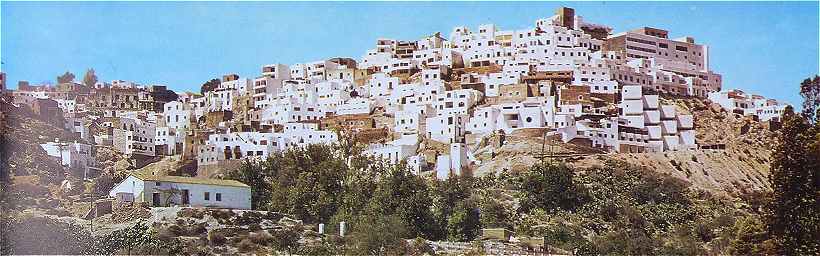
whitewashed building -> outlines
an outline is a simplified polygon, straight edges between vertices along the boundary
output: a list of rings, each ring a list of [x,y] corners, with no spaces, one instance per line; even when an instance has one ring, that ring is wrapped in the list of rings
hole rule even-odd
[[[175,176],[163,176],[146,173],[135,172],[118,184],[109,192],[109,196],[116,199],[120,202],[146,203],[152,207],[182,206],[239,209],[251,209],[251,188],[246,184],[233,180],[211,179]]]

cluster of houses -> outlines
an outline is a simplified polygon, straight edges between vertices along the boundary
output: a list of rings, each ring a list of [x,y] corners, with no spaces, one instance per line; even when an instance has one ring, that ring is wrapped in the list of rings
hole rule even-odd
[[[709,69],[709,47],[695,42],[691,37],[671,39],[667,30],[646,27],[615,34],[610,27],[585,21],[570,8],[561,7],[553,16],[538,20],[530,27],[505,31],[490,23],[474,29],[456,26],[447,38],[438,33],[409,41],[381,39],[358,60],[350,58],[334,58],[305,63],[263,65],[258,75],[244,79],[236,74],[224,75],[218,84],[199,93],[176,93],[160,85],[146,86],[126,81],[111,81],[90,86],[74,83],[51,86],[32,86],[23,82],[11,93],[15,104],[28,105],[43,119],[62,124],[92,147],[108,146],[131,157],[177,155],[196,162],[201,176],[205,177],[245,158],[264,157],[291,147],[337,142],[340,131],[358,134],[365,138],[382,138],[365,149],[365,153],[392,162],[404,161],[416,172],[434,171],[439,178],[462,174],[478,163],[473,154],[474,146],[484,138],[523,129],[542,129],[560,137],[565,142],[585,145],[615,152],[658,152],[696,148],[693,116],[676,112],[675,106],[661,104],[660,95],[708,98],[731,110],[759,116],[763,121],[778,117],[784,106],[774,101],[736,91],[722,91],[722,76]],[[49,150],[68,148],[70,160],[62,163],[78,168],[94,168],[94,163],[72,156],[89,148],[76,142],[67,147],[48,145]],[[418,152],[421,142],[444,144],[449,150],[431,158]],[[144,178],[160,186],[161,180]]]

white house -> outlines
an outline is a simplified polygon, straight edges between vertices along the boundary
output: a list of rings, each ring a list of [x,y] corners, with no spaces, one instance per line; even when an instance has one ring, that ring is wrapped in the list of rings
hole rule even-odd
[[[761,121],[778,120],[785,110],[787,104],[780,104],[777,100],[771,99],[767,99],[758,95],[751,95],[737,89],[718,92],[713,92],[708,94],[708,99],[718,104],[727,111],[741,113],[745,115],[756,115]]]
[[[62,165],[74,169],[81,170],[86,173],[92,168],[96,166],[96,160],[93,154],[93,146],[86,144],[74,142],[72,143],[50,142],[40,145],[46,152],[50,156],[59,158]]]
[[[127,155],[136,154],[151,156],[155,156],[155,146],[156,124],[144,121],[140,119],[128,118],[120,118],[120,127],[114,127],[114,132],[113,145],[115,149]]]
[[[143,173],[135,172],[118,184],[109,192],[109,196],[116,198],[121,202],[128,202],[147,203],[153,207],[165,207],[173,205],[196,207],[206,207],[240,209],[251,209],[251,188],[247,185],[234,180],[211,179],[176,176],[161,176],[150,173]]]

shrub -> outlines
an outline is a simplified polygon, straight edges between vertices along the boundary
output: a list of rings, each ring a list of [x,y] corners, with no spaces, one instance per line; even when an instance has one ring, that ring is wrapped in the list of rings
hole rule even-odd
[[[208,239],[212,246],[213,245],[217,245],[217,246],[225,244],[227,240],[225,236],[221,231],[213,230],[212,231],[208,233]]]
[[[264,231],[260,231],[258,232],[254,232],[249,234],[248,238],[254,243],[260,245],[265,245],[265,246],[272,242],[273,238],[271,235]]]
[[[194,225],[188,227],[187,231],[187,235],[190,236],[199,236],[199,235],[207,233],[206,223],[202,223]]]
[[[520,185],[519,190],[523,192],[521,196],[521,210],[527,213],[530,209],[537,208],[541,208],[549,212],[555,211],[561,209],[571,211],[582,204],[588,196],[584,187],[574,183],[573,179],[574,175],[574,171],[565,165],[543,164],[537,164],[530,169],[523,177],[523,181]]]
[[[250,252],[255,250],[259,247],[257,245],[248,238],[244,238],[246,239],[242,239],[237,245],[237,249],[238,248],[240,252]]]

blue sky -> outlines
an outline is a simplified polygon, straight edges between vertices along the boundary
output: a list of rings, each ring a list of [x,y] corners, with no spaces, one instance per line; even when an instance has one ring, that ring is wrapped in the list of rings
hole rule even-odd
[[[87,68],[94,68],[101,80],[123,79],[148,84],[165,84],[178,91],[197,90],[204,81],[229,73],[237,73],[244,77],[258,77],[261,65],[272,63],[290,64],[343,56],[357,59],[381,37],[409,40],[439,31],[447,37],[454,26],[464,25],[474,28],[481,24],[494,23],[502,29],[517,29],[533,26],[535,19],[552,16],[555,8],[562,5],[573,7],[585,20],[609,25],[617,32],[645,26],[667,29],[674,38],[687,35],[695,37],[696,41],[710,46],[711,68],[724,76],[724,88],[739,88],[799,105],[798,85],[803,79],[818,73],[820,37],[818,19],[818,2],[507,2],[316,2],[312,3],[296,2],[16,2],[1,1],[0,57],[3,71],[7,73],[10,87],[14,88],[19,79],[36,83],[53,80],[65,71],[71,71],[80,79]]]

